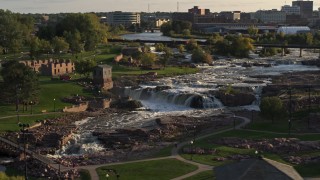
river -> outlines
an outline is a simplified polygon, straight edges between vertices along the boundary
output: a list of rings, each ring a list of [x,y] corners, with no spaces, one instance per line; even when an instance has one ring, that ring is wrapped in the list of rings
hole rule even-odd
[[[140,88],[133,90],[126,88],[126,94],[135,99],[140,100],[146,109],[150,109],[150,111],[134,111],[121,114],[112,114],[95,118],[90,118],[83,121],[78,124],[80,129],[77,134],[74,134],[74,140],[57,152],[64,155],[77,155],[87,153],[93,153],[101,151],[104,149],[95,138],[91,134],[92,131],[106,131],[111,129],[127,127],[142,127],[148,125],[154,118],[167,115],[180,116],[178,115],[194,116],[198,117],[210,115],[226,110],[244,109],[259,110],[260,99],[262,88],[272,81],[268,78],[253,78],[253,76],[262,75],[278,75],[283,73],[305,71],[311,71],[320,70],[317,66],[303,66],[300,62],[301,60],[317,58],[318,53],[306,52],[303,58],[299,58],[299,51],[291,49],[292,53],[285,57],[277,56],[270,58],[240,59],[222,59],[215,62],[214,66],[200,66],[201,72],[199,73],[159,79],[155,81],[142,83]],[[210,92],[226,86],[231,86],[235,88],[246,88],[255,95],[256,99],[251,105],[232,108],[226,107]],[[137,34],[124,35],[128,38],[145,38],[149,37],[163,40],[168,38],[155,33],[143,33]],[[276,66],[268,67],[242,67],[241,63],[248,62],[260,62],[273,64]],[[190,102],[197,97],[201,97],[202,101],[203,109],[194,109],[190,107]],[[152,91],[156,86],[167,86],[171,88],[158,91]]]
[[[145,33],[128,34],[122,35],[121,37],[126,40],[145,40],[160,41],[164,41],[181,40],[185,40],[187,39],[178,38],[174,38],[166,36],[163,36],[161,32],[157,32],[153,33],[143,32]],[[197,39],[195,40],[202,41],[206,41],[203,39]]]

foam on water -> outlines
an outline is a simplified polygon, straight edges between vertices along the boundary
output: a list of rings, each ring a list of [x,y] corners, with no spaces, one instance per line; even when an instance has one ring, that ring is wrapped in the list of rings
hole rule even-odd
[[[296,56],[298,52],[296,50],[292,50],[293,55],[284,57],[280,57],[249,59],[238,59],[231,62],[224,60],[214,61],[218,65],[201,67],[201,73],[162,78],[155,81],[142,84],[140,89],[132,90],[128,87],[125,91],[126,94],[133,98],[141,101],[145,109],[150,111],[133,111],[120,114],[116,113],[112,113],[107,115],[92,119],[88,119],[77,123],[80,127],[79,133],[74,135],[74,141],[70,141],[70,144],[63,148],[59,153],[66,154],[79,154],[103,151],[103,147],[99,143],[91,134],[92,131],[104,131],[118,128],[129,127],[141,127],[150,124],[156,117],[160,117],[165,115],[170,116],[177,116],[181,115],[197,117],[201,117],[223,112],[224,111],[245,109],[259,111],[259,106],[262,88],[271,82],[271,79],[265,78],[253,78],[258,75],[278,75],[282,73],[286,73],[304,71],[314,71],[320,68],[313,66],[303,66],[298,61],[304,59],[314,59],[319,55],[311,52],[305,52],[305,57],[299,59]],[[229,85],[240,88],[248,88],[254,93],[256,100],[252,105],[230,108],[225,106],[215,97],[210,92]],[[280,65],[269,67],[257,67],[255,66],[248,68],[240,66],[244,62],[276,63]],[[201,96],[204,109],[194,109],[190,107],[193,98]],[[172,88],[158,92],[150,90],[150,88],[154,88],[157,86],[169,86]],[[149,88],[149,94],[148,99],[143,92],[144,88]],[[143,101],[140,97],[144,97]]]

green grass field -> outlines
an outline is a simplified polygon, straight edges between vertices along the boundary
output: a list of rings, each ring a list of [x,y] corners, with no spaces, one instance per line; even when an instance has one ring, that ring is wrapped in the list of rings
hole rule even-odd
[[[0,132],[11,131],[17,131],[20,129],[18,125],[18,117],[16,116],[17,117],[13,117],[2,119],[0,119]],[[39,120],[48,119],[61,116],[63,114],[59,113],[57,114],[40,114],[30,117],[20,116],[19,119],[21,123],[28,124],[32,125],[38,123],[35,121]]]
[[[41,111],[45,110],[48,112],[54,112],[54,108],[57,111],[62,109],[66,106],[70,106],[72,104],[68,103],[65,103],[61,101],[62,98],[78,94],[78,95],[87,96],[93,96],[89,93],[84,91],[82,87],[78,85],[73,82],[66,82],[58,80],[50,81],[52,80],[41,80],[40,85],[39,104],[34,105],[32,106],[32,110],[34,114],[41,113]],[[0,117],[11,115],[16,115],[17,113],[15,110],[15,105],[0,104]],[[23,112],[21,104],[20,107],[19,114],[23,115],[24,114],[31,114],[31,108],[29,105],[28,110],[28,111]]]
[[[254,158],[255,154],[255,149],[246,149],[234,148],[221,145],[213,144],[215,143],[209,143],[213,140],[223,137],[236,137],[246,139],[268,139],[284,137],[285,138],[291,137],[292,138],[297,138],[301,140],[308,141],[315,141],[320,139],[320,135],[293,135],[289,136],[288,134],[283,134],[267,133],[255,132],[243,130],[233,130],[226,132],[220,134],[214,135],[204,139],[199,140],[194,143],[193,147],[197,147],[213,149],[217,149],[218,153],[211,155],[200,155],[182,154],[180,155],[186,159],[192,159],[192,160],[200,163],[205,164],[216,166],[224,165],[225,164],[232,163],[232,161],[220,161],[214,160],[214,158],[221,157],[226,157],[232,155],[242,154],[243,155],[249,155]],[[305,177],[314,177],[320,176],[319,166],[303,165],[294,166],[301,175]],[[290,165],[290,163],[286,162],[284,158],[284,155],[268,153],[264,152],[259,152],[259,154],[267,158],[272,159],[279,162],[285,163]],[[299,156],[306,155],[310,155],[315,156],[320,154],[320,151],[314,151],[312,152],[302,152],[295,155]],[[186,146],[191,147],[191,144]]]
[[[205,171],[197,174],[188,178],[183,179],[185,180],[212,180],[216,179],[214,175],[214,174],[213,170],[209,170],[211,171]]]
[[[184,163],[175,159],[166,159],[164,160],[147,161],[145,162],[131,163],[122,165],[106,166],[107,167],[98,168],[97,171],[99,175],[99,179],[102,180],[107,179],[106,177],[107,171],[102,169],[112,169],[116,170],[122,180],[159,180],[170,179],[184,175],[197,169],[197,167],[193,165]],[[110,180],[116,179],[116,176],[112,173],[108,173]]]
[[[84,170],[82,169],[79,171],[80,175],[80,179],[78,180],[91,180],[91,178],[90,174],[88,170]]]

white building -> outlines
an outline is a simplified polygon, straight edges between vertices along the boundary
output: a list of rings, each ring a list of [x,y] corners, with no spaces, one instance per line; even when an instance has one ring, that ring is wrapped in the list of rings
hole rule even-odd
[[[255,19],[257,19],[259,21],[266,23],[285,23],[286,21],[286,12],[275,10],[277,9],[272,9],[274,10],[260,10],[255,13]]]
[[[281,26],[283,27],[279,27],[277,31],[277,33],[292,34],[302,33],[306,33],[311,31],[309,27],[305,26]]]
[[[107,21],[109,25],[120,25],[120,24],[125,26],[129,26],[133,24],[140,24],[141,20],[140,13],[128,12],[114,11],[116,12],[109,12],[107,15]]]
[[[165,23],[171,22],[170,21],[170,19],[156,19],[156,23],[155,21],[156,25],[156,27],[160,27]]]
[[[295,6],[285,5],[281,7],[281,11],[284,12],[286,12],[287,15],[300,15],[300,8],[299,6]]]

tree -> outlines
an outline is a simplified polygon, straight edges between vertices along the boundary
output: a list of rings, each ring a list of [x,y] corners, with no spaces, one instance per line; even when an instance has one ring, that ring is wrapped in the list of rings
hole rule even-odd
[[[208,38],[207,43],[211,45],[213,45],[217,43],[219,41],[223,41],[223,37],[218,34],[219,33],[215,33],[210,37]]]
[[[98,43],[106,43],[107,31],[108,30],[106,26],[100,23],[99,18],[94,14],[88,13],[84,14],[78,13],[69,14],[59,22],[56,26],[56,36],[62,37],[63,36],[69,44],[71,49],[76,52],[79,52],[79,44],[82,44],[82,46],[86,51],[95,49]]]
[[[30,56],[32,59],[38,56],[40,49],[40,39],[37,37],[32,37],[34,38],[31,38],[29,43],[30,49],[29,51],[30,55]]]
[[[156,55],[152,53],[144,53],[141,58],[141,64],[144,66],[152,66],[154,63],[156,59]]]
[[[84,46],[85,42],[81,42],[81,35],[79,31],[75,31],[74,33],[70,32],[66,32],[64,33],[64,37],[69,45],[70,49],[73,55],[75,53],[80,53],[83,49],[84,51]]]
[[[10,12],[12,11],[5,10],[7,11],[1,10],[0,11],[0,46],[4,49],[3,53],[7,53],[10,51],[14,53],[19,51],[23,45],[25,45],[28,40],[31,36],[32,32],[34,29],[34,21],[30,16],[17,14]]]
[[[188,51],[192,51],[198,48],[199,48],[199,47],[196,40],[195,39],[191,39],[187,42],[186,47],[186,48]]]
[[[269,118],[273,121],[271,122],[274,123],[274,119],[280,117],[284,115],[285,113],[283,106],[283,104],[280,98],[276,97],[266,97],[262,99],[260,106],[261,114],[264,117]]]
[[[52,41],[52,47],[55,53],[65,52],[68,51],[69,47],[69,45],[65,40],[65,39],[61,37],[57,37],[57,36],[53,38]]]
[[[8,61],[4,66],[2,70],[1,69],[1,74],[3,78],[3,84],[2,93],[4,94],[8,101],[14,102],[15,101],[16,106],[16,110],[18,110],[18,105],[19,107],[20,102],[28,102],[32,101],[35,102],[38,100],[38,96],[39,88],[38,78],[35,72],[30,68],[23,64],[18,62],[19,61]]]
[[[162,52],[164,50],[165,46],[165,45],[161,43],[157,43],[155,46],[155,51],[158,52]]]
[[[232,53],[234,56],[244,58],[242,57],[247,57],[249,56],[249,52],[254,49],[254,46],[252,44],[253,40],[249,38],[240,37],[233,39],[231,46]]]
[[[170,31],[172,31],[172,26],[171,22],[166,22],[168,23],[165,23],[161,25],[160,30],[163,34],[163,35],[168,36],[170,36]]]
[[[185,48],[183,44],[179,44],[177,47],[177,48],[181,54],[182,53],[185,51]]]
[[[212,64],[213,59],[212,59],[211,55],[203,51],[203,50],[199,48],[194,50],[191,58],[194,63],[205,63]]]
[[[85,75],[87,79],[88,78],[89,78],[91,72],[93,72],[93,70],[96,65],[96,61],[92,59],[87,59],[85,60],[79,60],[75,62],[75,71],[82,75]]]
[[[173,54],[171,49],[167,47],[165,47],[163,51],[164,53],[161,58],[160,61],[164,68],[165,68],[167,63],[169,59]]]
[[[191,35],[191,31],[188,29],[184,29],[182,32],[182,33],[185,37],[189,37]]]
[[[255,26],[250,26],[247,30],[250,36],[252,37],[257,35],[259,31],[258,28],[254,27]]]

